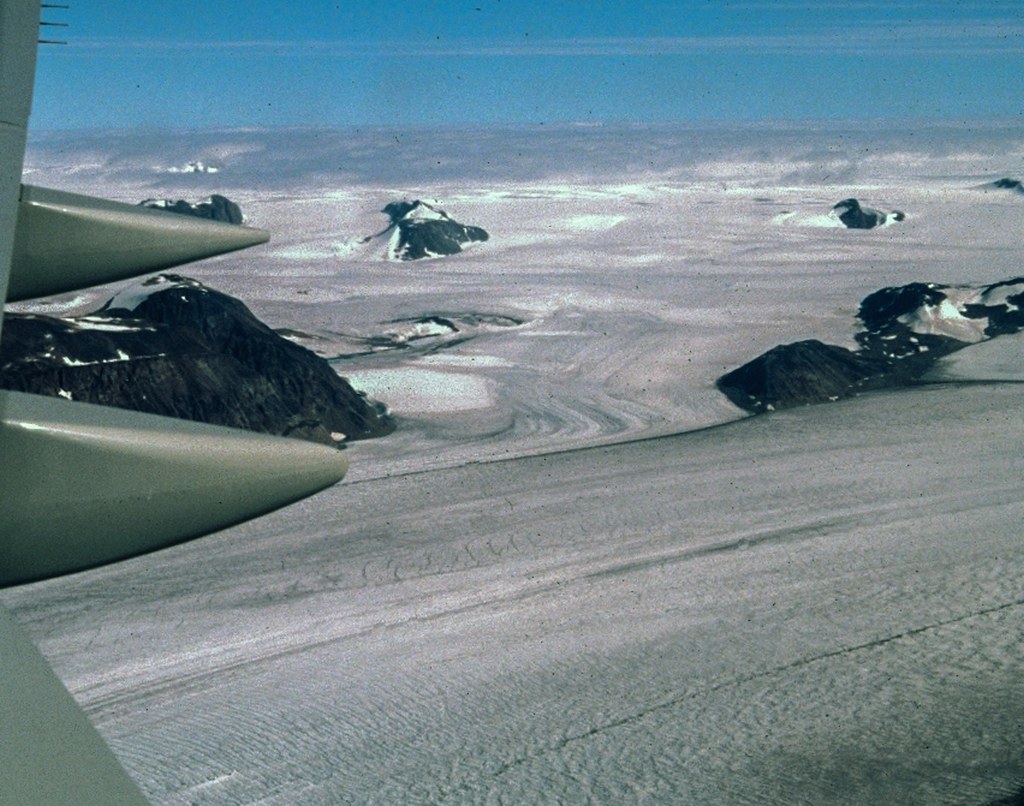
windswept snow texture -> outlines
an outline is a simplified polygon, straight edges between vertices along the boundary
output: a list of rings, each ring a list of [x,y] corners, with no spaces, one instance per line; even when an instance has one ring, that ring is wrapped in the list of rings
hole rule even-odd
[[[471,131],[216,131],[144,141],[107,135],[35,139],[28,162],[39,184],[138,198],[226,193],[275,236],[271,245],[191,266],[196,277],[245,301],[259,318],[328,356],[338,371],[380,391],[393,384],[396,433],[351,447],[347,482],[291,508],[228,531],[123,564],[3,592],[3,596],[145,792],[157,804],[517,803],[987,804],[1024,788],[1024,590],[1024,396],[1018,334],[973,342],[935,365],[946,381],[748,418],[715,388],[715,379],[777,345],[807,339],[856,351],[858,304],[875,291],[929,283],[968,321],[977,290],[1016,306],[1015,290],[993,284],[1021,275],[1021,202],[1015,193],[978,193],[977,186],[1020,169],[1024,130],[975,122],[965,127],[853,131],[848,127],[544,127]],[[394,198],[424,198],[491,233],[488,245],[429,265],[390,261],[360,239],[380,229],[380,208]],[[902,224],[858,234],[841,227],[772,226],[785,211],[823,210],[846,198],[880,199],[909,213]],[[152,174],[182,153],[224,165],[216,176]],[[931,316],[899,310],[910,339],[945,327],[941,300]],[[81,293],[47,303],[73,314]]]

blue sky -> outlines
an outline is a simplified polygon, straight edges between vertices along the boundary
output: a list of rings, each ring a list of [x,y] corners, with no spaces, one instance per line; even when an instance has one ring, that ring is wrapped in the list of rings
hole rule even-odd
[[[302,125],[416,125],[579,121],[776,120],[925,118],[1021,120],[1024,91],[1024,3],[1020,0],[912,2],[748,0],[737,2],[514,2],[510,0],[427,0],[395,2],[344,2],[247,0],[202,2],[71,0],[70,10],[48,10],[43,18],[70,23],[68,29],[45,29],[68,40],[68,45],[41,47],[32,126],[37,129]]]

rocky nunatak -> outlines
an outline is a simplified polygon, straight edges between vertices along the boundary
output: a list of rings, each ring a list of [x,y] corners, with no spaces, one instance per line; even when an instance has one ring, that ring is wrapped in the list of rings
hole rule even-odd
[[[319,356],[287,340],[256,318],[242,302],[185,277],[165,273],[122,291],[93,313],[67,318],[10,313],[5,316],[0,353],[0,388],[46,395],[338,445],[350,440],[381,436],[394,430],[394,422],[383,406],[358,393]]]
[[[237,203],[222,195],[213,194],[205,201],[193,203],[183,200],[147,199],[139,203],[140,206],[164,210],[169,212],[238,225],[243,224],[245,219],[240,207]]]
[[[1018,194],[1024,194],[1024,184],[1019,180],[1013,179],[1008,177],[1004,177],[988,183],[979,186],[975,189],[982,190],[1004,190],[1011,191]]]
[[[896,210],[888,213],[869,207],[863,207],[856,198],[849,198],[839,202],[833,206],[832,212],[847,228],[856,229],[870,229],[881,226],[893,221],[898,222],[904,220],[906,216],[902,211]]]
[[[460,253],[465,244],[489,240],[489,235],[483,228],[464,225],[450,218],[446,212],[420,200],[391,202],[381,211],[390,217],[390,225],[384,232],[393,229],[388,248],[388,258],[395,260],[413,260],[430,257],[439,257]]]
[[[865,328],[856,335],[857,351],[812,340],[776,347],[717,380],[717,386],[736,406],[755,413],[845,398],[862,391],[904,385],[920,379],[938,359],[966,346],[1024,329],[1024,276],[980,287],[919,283],[881,289],[863,299],[857,315]]]

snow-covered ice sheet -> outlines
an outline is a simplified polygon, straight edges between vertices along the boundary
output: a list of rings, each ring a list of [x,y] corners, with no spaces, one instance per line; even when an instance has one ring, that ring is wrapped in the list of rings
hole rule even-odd
[[[929,380],[942,381],[971,381],[990,382],[995,381],[1024,383],[1024,333],[1016,333],[973,345],[939,360],[926,377]]]
[[[462,373],[422,369],[403,368],[392,370],[367,370],[345,376],[354,388],[375,398],[389,400],[389,407],[397,414],[426,411],[455,412],[487,408],[491,402],[486,383],[483,379]]]
[[[682,436],[346,484],[283,512],[217,536],[106,569],[8,592],[5,597],[148,795],[160,803],[304,803],[383,802],[984,803],[1021,782],[1024,692],[1019,683],[1024,622],[1019,525],[1024,517],[1024,413],[1019,385],[926,388],[761,417]]]
[[[189,267],[188,274],[244,300],[270,325],[298,333],[398,413],[395,435],[349,446],[351,473],[344,484],[269,517],[132,562],[3,592],[3,597],[154,803],[985,803],[1024,789],[1024,594],[1020,582],[1024,553],[1024,387],[1020,380],[1019,338],[1002,336],[943,359],[927,386],[746,419],[714,389],[714,379],[777,344],[813,337],[851,347],[858,302],[875,289],[917,281],[979,285],[1019,275],[1021,196],[973,189],[1022,164],[1024,133],[1012,127],[915,132],[732,131],[626,127],[578,131],[411,134],[392,163],[375,133],[200,133],[161,151],[84,141],[79,170],[60,167],[72,154],[36,144],[33,181],[107,195],[113,179],[144,199],[157,181],[237,198],[254,224],[273,230],[272,245]],[[362,240],[387,224],[380,208],[400,198],[424,198],[492,238],[453,258],[397,265]],[[909,214],[900,224],[869,232],[801,225],[850,195]],[[146,167],[203,160],[223,168],[218,174],[151,175]],[[83,310],[81,294],[50,308]],[[417,338],[394,339],[399,327],[421,327]],[[452,321],[458,332],[415,322]]]

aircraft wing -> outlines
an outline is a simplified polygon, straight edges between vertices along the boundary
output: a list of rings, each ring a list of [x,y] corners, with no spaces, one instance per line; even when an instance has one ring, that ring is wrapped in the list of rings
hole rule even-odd
[[[146,806],[147,801],[37,649],[4,608],[0,607],[0,678],[3,688],[0,698],[0,792],[4,803],[43,806],[66,806],[71,803],[86,806]]]
[[[148,272],[159,271],[185,263],[263,243],[269,240],[269,233],[260,229],[188,217],[164,211],[22,184],[20,191],[6,300],[17,301],[118,280]]]
[[[0,392],[0,587],[75,571],[164,547],[275,509],[339,481],[348,467],[343,454],[326,446],[20,393]],[[269,236],[261,230],[218,223],[20,184],[31,103],[41,3],[37,0],[0,0],[0,300],[22,299],[112,281],[264,242]],[[142,804],[146,800],[11,615],[0,606],[0,798],[2,802],[44,804]]]
[[[227,429],[200,426],[166,418],[17,393],[0,393],[0,564],[0,585],[74,571],[169,545],[277,508],[339,481],[347,467],[345,457],[332,447]],[[30,111],[40,4],[37,0],[1,0],[0,5],[0,295],[0,299],[19,299],[92,285],[160,269],[263,242],[269,237],[265,231],[20,184],[27,124]]]

